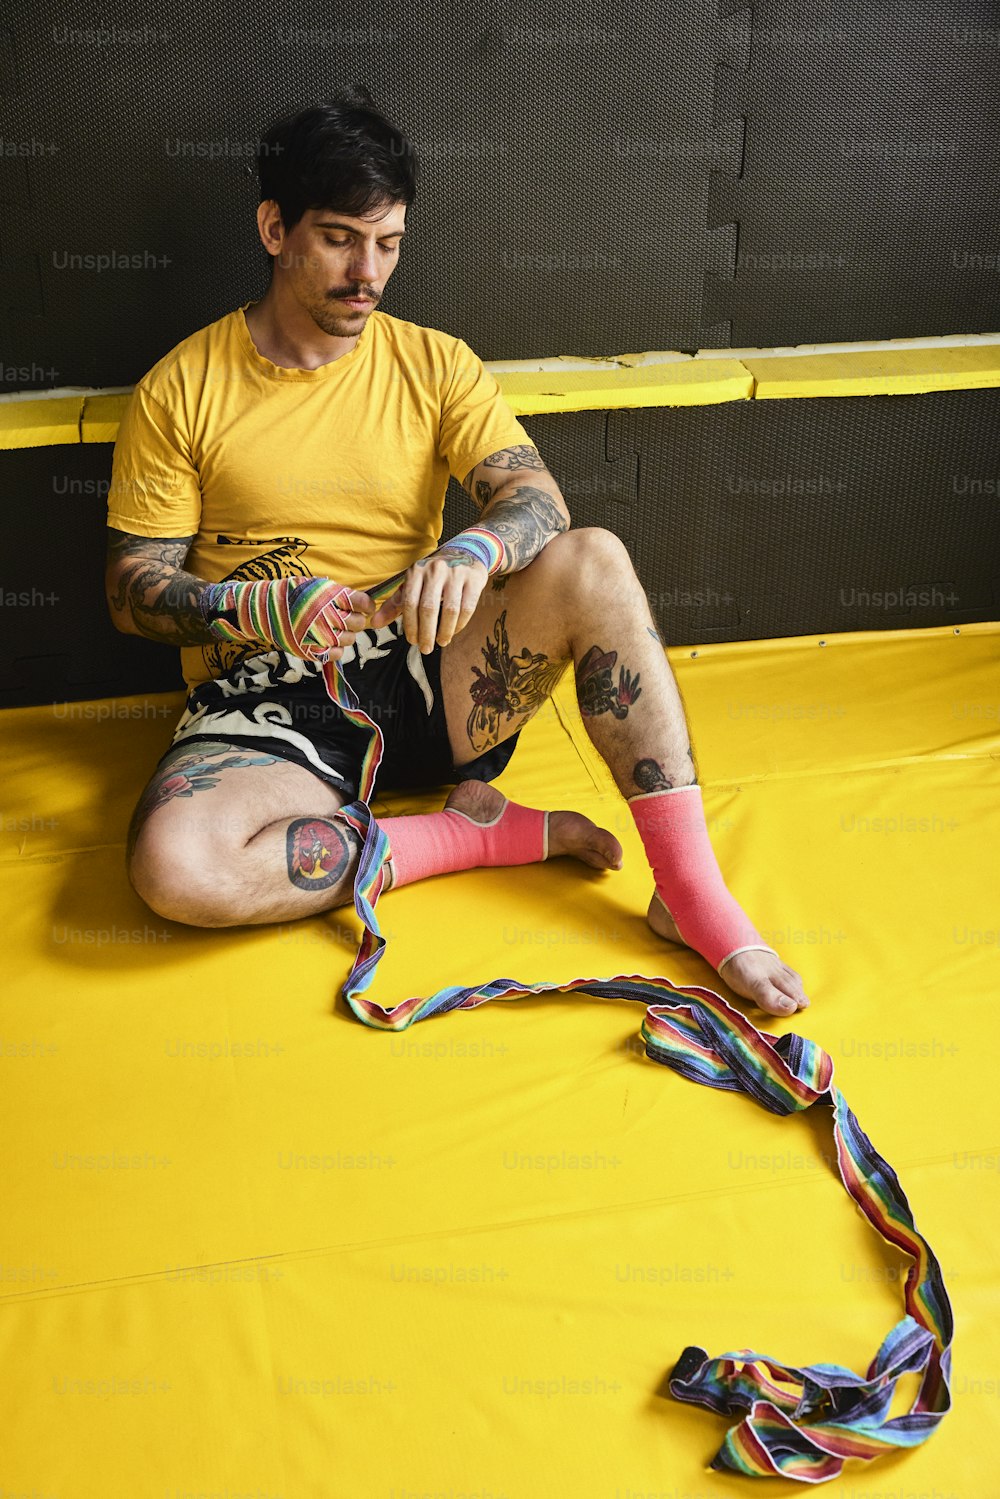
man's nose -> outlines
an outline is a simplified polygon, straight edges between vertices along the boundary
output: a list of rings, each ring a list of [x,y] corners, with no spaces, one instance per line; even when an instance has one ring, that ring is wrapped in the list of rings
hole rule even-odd
[[[355,245],[355,251],[351,261],[351,275],[355,281],[370,284],[374,283],[378,273],[378,265],[375,247],[363,245]]]

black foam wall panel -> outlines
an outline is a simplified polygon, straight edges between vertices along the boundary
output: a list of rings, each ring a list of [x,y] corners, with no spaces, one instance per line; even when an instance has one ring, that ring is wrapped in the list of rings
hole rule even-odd
[[[347,11],[304,0],[288,11],[261,0],[185,0],[144,13],[117,0],[83,11],[45,0],[15,13],[0,39],[0,252],[5,280],[0,308],[0,379],[10,388],[131,384],[181,338],[265,289],[267,259],[256,238],[254,181],[247,174],[257,136],[278,113],[318,100],[342,81],[364,81],[410,137],[424,170],[404,253],[382,304],[387,312],[464,336],[484,359],[870,339],[996,330],[1000,321],[997,77],[1000,10],[994,0],[949,0],[948,4],[805,3],[633,0],[582,9],[570,0],[481,0],[416,7],[407,0],[361,0]]]
[[[363,81],[411,138],[423,169],[404,254],[383,298],[384,311],[464,337],[484,359],[751,346],[992,331],[1000,327],[1000,202],[995,183],[1000,4],[987,0],[928,6],[711,1],[617,0],[583,11],[566,0],[414,7],[403,0],[362,1],[347,14],[304,0],[290,13],[254,0],[180,0],[147,16],[117,0],[79,12],[42,0],[15,13],[7,1],[0,42],[0,391],[132,384],[184,336],[266,289],[268,261],[256,237],[252,159],[258,134],[276,115],[322,98],[341,82]],[[678,643],[996,618],[998,394],[989,393],[799,401],[528,419],[578,524],[604,524],[625,537],[667,641]],[[113,632],[103,604],[104,496],[112,450],[102,446],[0,454],[4,507],[2,703],[67,700],[180,685],[172,651]],[[445,532],[469,521],[468,503],[454,490]]]
[[[1000,390],[916,396],[741,402],[718,406],[528,417],[523,422],[561,486],[575,525],[606,526],[625,541],[668,646],[864,629],[888,629],[996,619],[1000,610]],[[10,706],[162,691],[182,687],[176,649],[115,632],[104,599],[105,500],[111,460],[110,445],[27,450],[1,455],[15,501],[7,511],[0,705]],[[453,481],[445,509],[443,535],[452,535],[475,519],[471,501]]]

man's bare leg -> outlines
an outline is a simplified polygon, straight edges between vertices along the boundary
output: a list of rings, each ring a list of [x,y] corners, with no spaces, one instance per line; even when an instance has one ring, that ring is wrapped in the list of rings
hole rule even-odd
[[[441,651],[442,688],[456,765],[466,763],[519,728],[538,710],[570,660],[574,665],[577,693],[586,729],[626,799],[654,791],[695,785],[697,769],[680,693],[627,551],[614,534],[601,528],[578,528],[553,537],[526,569],[491,580],[470,623]],[[808,1004],[800,975],[772,953],[747,950],[725,962],[724,980],[736,993],[774,1014],[787,1014]],[[646,916],[652,929],[668,941],[682,942],[676,926],[654,893]]]
[[[222,741],[204,741],[176,745],[152,776],[133,813],[127,840],[126,865],[133,888],[155,912],[169,919],[204,928],[291,920],[323,911],[338,903],[357,853],[354,831],[334,816],[348,798],[314,774],[283,758]]]
[[[133,814],[127,841],[127,864],[131,885],[153,910],[168,919],[205,928],[290,921],[351,903],[361,842],[352,828],[335,815],[348,798],[303,767],[267,753],[217,741],[177,745],[150,780]],[[567,853],[596,868],[620,868],[622,849],[614,836],[573,811],[550,813],[548,858]],[[506,799],[487,782],[467,781],[456,786],[445,803],[478,822],[489,822]]]

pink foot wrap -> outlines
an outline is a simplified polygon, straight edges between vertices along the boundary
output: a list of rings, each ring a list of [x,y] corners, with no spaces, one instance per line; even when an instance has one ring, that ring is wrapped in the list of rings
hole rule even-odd
[[[637,796],[628,802],[654,875],[656,891],[685,942],[704,957],[716,971],[739,952],[757,949],[777,954],[763,939],[727,888],[709,839],[700,785],[696,784]]]
[[[525,864],[545,860],[548,852],[548,812],[529,808],[508,800],[492,823],[480,824],[456,809],[445,809],[437,813],[382,819],[379,824],[389,839],[394,888],[441,873],[474,868]]]

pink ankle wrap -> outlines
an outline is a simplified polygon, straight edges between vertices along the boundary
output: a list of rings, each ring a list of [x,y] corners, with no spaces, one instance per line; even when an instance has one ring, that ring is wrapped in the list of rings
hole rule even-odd
[[[548,852],[548,812],[529,808],[508,800],[491,823],[480,824],[456,809],[445,809],[436,813],[381,819],[381,827],[389,839],[393,874],[392,889],[440,873],[474,868],[525,864],[545,860]]]
[[[685,942],[701,954],[717,972],[735,954],[749,950],[773,952],[728,890],[709,839],[700,784],[644,794],[631,799],[628,804],[641,837],[655,879],[656,891]]]

